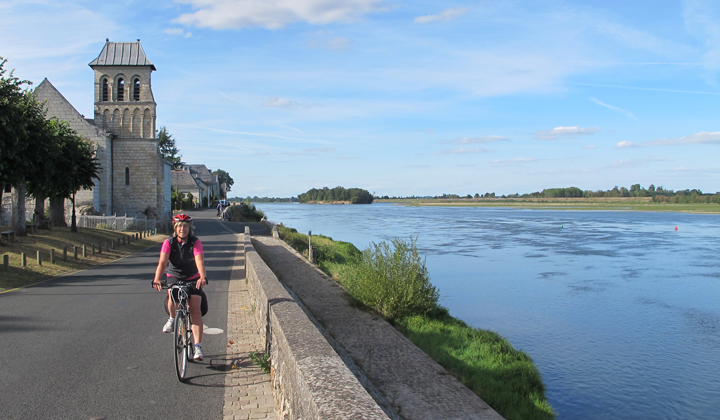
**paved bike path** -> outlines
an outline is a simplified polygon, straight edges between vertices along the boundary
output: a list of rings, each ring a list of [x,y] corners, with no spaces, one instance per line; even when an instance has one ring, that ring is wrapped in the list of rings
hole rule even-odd
[[[203,341],[206,357],[204,362],[190,364],[187,384],[179,383],[174,372],[171,335],[160,332],[166,316],[162,304],[162,294],[151,288],[150,284],[158,259],[159,245],[127,258],[0,296],[0,418],[87,419],[95,418],[118,419],[222,419],[226,377],[231,370],[232,358],[226,354],[227,293],[237,245],[237,236],[229,231],[226,224],[213,219],[209,211],[195,215],[196,234],[203,243],[210,282],[206,289],[211,311],[203,318],[207,326],[224,330],[219,335],[206,335]]]

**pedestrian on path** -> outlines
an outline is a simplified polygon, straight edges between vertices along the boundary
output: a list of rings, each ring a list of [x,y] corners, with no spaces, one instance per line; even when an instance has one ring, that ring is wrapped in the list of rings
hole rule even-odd
[[[195,344],[194,360],[203,360],[204,356],[202,349],[203,321],[202,317],[207,311],[207,298],[202,289],[207,283],[203,249],[200,240],[193,235],[192,217],[182,213],[173,217],[174,235],[164,241],[160,251],[159,261],[154,278],[151,286],[160,292],[162,288],[161,276],[166,272],[169,282],[197,280],[189,286],[190,303],[189,307],[192,324],[191,328]],[[164,333],[172,332],[174,327],[174,314],[177,307],[170,295],[171,291],[168,289],[167,310],[170,317],[162,329]]]

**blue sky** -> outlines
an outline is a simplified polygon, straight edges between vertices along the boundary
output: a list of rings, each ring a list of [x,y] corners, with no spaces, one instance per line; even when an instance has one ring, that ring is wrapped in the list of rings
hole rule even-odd
[[[597,190],[640,183],[674,189],[699,188],[708,193],[720,190],[720,1],[475,1],[305,0],[14,1],[0,0],[0,54],[18,77],[40,83],[46,76],[82,114],[93,116],[93,73],[87,64],[99,55],[106,38],[116,42],[140,39],[148,57],[158,67],[151,82],[158,107],[158,127],[165,125],[177,142],[185,161],[228,171],[236,182],[229,195],[292,196],[314,187],[361,187],[380,195],[418,195],[532,192],[555,186]]]

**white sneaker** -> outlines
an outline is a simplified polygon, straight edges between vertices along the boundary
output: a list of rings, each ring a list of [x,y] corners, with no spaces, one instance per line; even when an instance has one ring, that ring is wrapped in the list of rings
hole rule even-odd
[[[165,324],[162,330],[163,333],[169,333],[173,332],[174,328],[174,318],[169,318]]]
[[[204,359],[204,355],[202,349],[202,347],[196,345],[195,348],[193,359],[196,361],[201,361]]]

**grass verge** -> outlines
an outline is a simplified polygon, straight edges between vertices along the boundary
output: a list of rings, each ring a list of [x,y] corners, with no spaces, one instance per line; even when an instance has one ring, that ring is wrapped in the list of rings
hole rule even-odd
[[[44,281],[71,272],[88,268],[115,260],[145,249],[164,240],[167,236],[162,234],[158,234],[135,241],[130,241],[131,236],[136,232],[120,232],[108,230],[84,228],[79,227],[77,233],[71,233],[69,227],[57,227],[52,230],[38,230],[36,234],[29,234],[24,237],[17,237],[17,241],[12,243],[3,242],[0,246],[0,254],[9,256],[9,268],[6,272],[0,262],[0,292]],[[106,243],[114,239],[116,243],[115,249],[107,249]],[[79,246],[78,260],[74,260],[74,246]],[[37,262],[37,251],[42,253],[42,267]],[[22,253],[26,254],[27,266],[22,268]],[[87,246],[87,257],[82,256],[82,245]],[[63,247],[67,247],[67,261],[63,260]],[[51,250],[55,250],[55,263],[51,263]],[[92,244],[96,245],[96,254],[92,254]],[[126,245],[122,245],[122,237],[126,237]],[[100,243],[102,246],[102,253],[97,252]],[[0,226],[0,232],[10,228]],[[120,245],[116,244],[119,238]]]
[[[387,320],[431,357],[472,390],[499,413],[508,420],[545,420],[554,418],[554,413],[546,399],[544,386],[540,374],[531,358],[523,352],[513,348],[511,344],[497,333],[471,327],[460,320],[449,315],[448,310],[438,305],[422,315],[399,315]],[[343,286],[347,284],[349,275],[357,270],[352,267],[374,250],[360,251],[350,243],[337,241],[320,235],[312,237],[314,259],[319,268]],[[308,237],[291,228],[278,226],[279,237],[307,258],[308,252]],[[389,262],[380,270],[390,272],[401,266],[416,262],[411,252],[404,252],[410,258],[395,264]],[[362,305],[363,296],[350,294],[352,303]],[[415,271],[421,273],[424,268],[424,262],[422,267],[417,267]],[[387,258],[393,253],[382,252]]]

